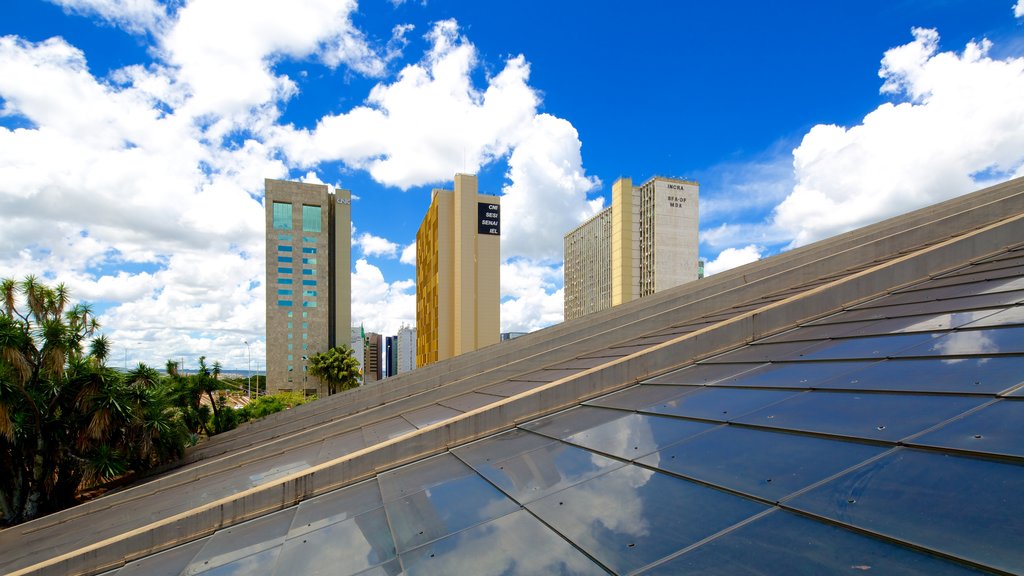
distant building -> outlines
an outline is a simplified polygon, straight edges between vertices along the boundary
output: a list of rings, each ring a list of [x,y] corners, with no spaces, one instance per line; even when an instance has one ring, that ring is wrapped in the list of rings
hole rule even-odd
[[[416,291],[417,315],[416,366],[422,366],[499,342],[500,211],[499,197],[478,194],[476,175],[455,174],[454,191],[435,189],[431,204],[416,235],[417,287]]]
[[[527,332],[506,332],[500,334],[500,340],[505,341],[512,340],[518,338],[527,334]]]
[[[382,335],[372,332],[366,334],[365,340],[366,346],[364,353],[364,382],[371,382],[380,380],[383,376],[383,342]]]
[[[365,381],[365,351],[366,347],[365,342],[365,334],[362,326],[357,326],[350,329],[350,346],[354,358],[359,362],[360,378],[360,385]]]
[[[416,368],[416,352],[417,330],[415,327],[410,327],[403,325],[399,330],[396,339],[397,357],[396,374],[399,374],[411,371]]]
[[[635,189],[630,178],[621,178],[613,184],[611,206],[564,236],[564,316],[567,321],[697,279],[701,274],[702,267],[698,260],[698,215],[699,185],[695,182],[669,178],[655,177]]]
[[[340,189],[333,191],[322,185],[267,179],[265,185],[266,265],[267,392],[300,391],[327,396],[327,386],[307,372],[307,357],[345,342],[345,331],[350,324],[351,271],[350,258],[351,234],[350,191]]]
[[[384,356],[385,360],[384,365],[384,372],[385,378],[392,377],[397,375],[397,366],[398,360],[397,354],[398,350],[397,345],[397,336],[387,336],[385,339],[385,349]]]

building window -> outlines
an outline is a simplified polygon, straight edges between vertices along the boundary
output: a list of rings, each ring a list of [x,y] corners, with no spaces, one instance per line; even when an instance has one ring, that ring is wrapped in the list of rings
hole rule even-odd
[[[291,252],[293,251],[293,247],[289,245],[279,245],[278,247],[278,251],[283,252]]]
[[[306,258],[302,258],[302,263],[306,265],[316,265],[317,261],[318,260],[314,257],[310,257]]]
[[[290,310],[287,314],[288,319],[289,318],[292,318],[294,313],[291,311]]]
[[[302,335],[302,339],[304,340],[308,340],[308,335],[307,333],[303,333]]]
[[[287,324],[287,328],[290,329],[294,328],[293,327],[293,322],[288,322]]]
[[[294,369],[295,368],[291,365],[289,365],[288,368],[288,372],[292,372]]]
[[[315,275],[315,271],[311,269],[303,269],[302,272],[303,275]]]
[[[292,205],[288,203],[277,202],[273,202],[272,207],[272,211],[273,229],[288,230],[292,229]]]
[[[290,256],[277,256],[277,261],[281,263],[291,263],[294,259]]]
[[[290,267],[279,267],[277,270],[279,274],[291,274],[294,270]]]
[[[321,232],[321,208],[318,206],[313,206],[303,205],[302,209],[303,227],[303,232]]]
[[[302,281],[302,285],[307,286],[314,286],[318,285],[316,280],[305,279],[303,280]]]
[[[303,242],[310,243],[314,243],[317,241],[316,237],[307,236],[303,236]]]
[[[317,252],[317,248],[313,247],[303,247],[302,249],[303,253],[312,254],[316,254]]]
[[[303,307],[312,308],[316,308],[318,304],[314,301],[304,301],[303,303]]]
[[[287,356],[287,360],[289,361],[293,361],[293,356],[292,354],[288,354]]]
[[[292,242],[294,237],[290,234],[279,234],[278,237],[278,241]]]
[[[314,297],[318,296],[317,295],[317,291],[315,290],[304,290],[303,292],[303,296]]]
[[[293,334],[292,333],[288,333],[287,335],[287,339],[290,340],[294,339],[293,338]]]
[[[292,300],[277,300],[278,306],[286,307],[290,307],[294,304]]]
[[[287,346],[288,351],[293,350],[293,344],[289,343]]]
[[[309,325],[309,323],[307,322],[303,322],[302,324],[302,328],[304,329],[308,329]]]
[[[278,284],[285,285],[289,285],[293,284],[293,279],[289,278],[279,278],[278,280]]]
[[[309,345],[307,344],[303,344],[303,350],[309,350]]]
[[[293,290],[289,289],[278,289],[278,295],[281,296],[290,296],[293,294]]]
[[[308,312],[304,311],[303,310],[302,317],[304,318],[308,318]]]

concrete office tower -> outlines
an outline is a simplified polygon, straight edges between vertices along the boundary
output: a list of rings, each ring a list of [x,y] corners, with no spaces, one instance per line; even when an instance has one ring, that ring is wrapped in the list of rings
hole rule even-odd
[[[385,344],[384,349],[385,350],[384,355],[385,360],[384,365],[384,377],[387,378],[397,375],[397,336],[386,336],[384,339]]]
[[[351,275],[351,193],[347,190],[337,189],[332,193],[327,186],[268,179],[265,181],[266,267],[267,392],[272,393],[282,391],[300,391],[327,396],[327,386],[307,373],[307,360],[309,356],[346,342],[350,319]]]
[[[696,182],[667,178],[655,177],[638,187],[633,187],[631,178],[620,178],[612,187],[612,205],[564,236],[564,316],[566,320],[573,319],[651,294],[698,278],[701,266],[698,260],[699,186]]]
[[[455,174],[453,191],[434,189],[431,204],[417,234],[417,340],[416,366],[422,366],[499,342],[500,211],[499,197],[478,194],[476,175]]]
[[[372,382],[380,380],[383,376],[383,338],[381,334],[371,332],[366,334],[366,342],[364,366],[365,366],[364,377],[364,383]]]
[[[416,353],[417,331],[415,327],[410,327],[403,325],[400,328],[396,337],[397,359],[396,374],[399,374],[411,371],[416,368]]]

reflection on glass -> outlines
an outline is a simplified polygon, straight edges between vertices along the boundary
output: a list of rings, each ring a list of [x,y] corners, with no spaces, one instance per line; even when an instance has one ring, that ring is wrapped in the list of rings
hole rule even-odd
[[[943,334],[939,333],[916,333],[912,334],[904,334],[832,340],[796,354],[784,357],[773,358],[777,360],[823,360],[834,359],[839,360],[848,359],[879,359],[891,356],[901,350],[917,345],[930,342]]]
[[[812,391],[739,418],[737,422],[751,425],[879,440],[897,441],[922,431],[983,404],[989,400],[983,397],[972,396],[885,394]]]
[[[748,389],[717,387],[710,387],[701,389],[685,395],[643,408],[642,410],[653,413],[721,421],[730,421],[750,412],[775,403],[803,392],[784,390]]]
[[[204,573],[215,568],[224,568],[216,574],[241,574],[246,572],[240,570],[254,561],[253,557],[259,557],[259,563],[272,563],[280,551],[280,544],[284,541],[297,507],[292,507],[262,517],[217,531],[184,571],[185,575]]]
[[[289,536],[290,538],[308,532],[348,519],[383,505],[376,478],[330,492],[320,496],[303,501],[298,507]]]
[[[192,572],[192,565],[184,574],[199,574],[203,576],[244,576],[268,573],[275,564],[277,557],[281,550],[281,545],[276,547],[244,557],[229,563],[215,566],[208,569],[202,567],[194,568],[199,571]]]
[[[1018,324],[1024,324],[1024,306],[1017,305],[1013,307],[1006,309],[996,314],[990,315],[975,321],[965,326],[967,328],[972,328],[989,327]]]
[[[584,403],[584,405],[614,408],[624,410],[636,410],[677,398],[700,389],[700,387],[678,386],[667,386],[643,384],[625,389]]]
[[[738,574],[764,574],[766,567],[773,574],[840,574],[853,573],[918,575],[922,576],[979,574],[980,572],[949,561],[835,526],[779,510],[775,511],[714,539],[642,574],[655,575],[699,574],[703,576],[732,576]]]
[[[206,543],[209,538],[204,538],[126,564],[120,569],[109,574],[116,574],[120,576],[177,576],[183,572],[186,567]]]
[[[936,358],[887,360],[872,364],[861,370],[821,383],[819,387],[831,389],[925,392],[998,393],[1024,381],[1024,357],[1008,356],[1004,357],[988,357],[945,359]]]
[[[638,458],[686,438],[714,428],[716,424],[683,419],[642,414],[628,413],[619,418],[566,437],[567,442],[630,460]]]
[[[757,364],[696,364],[646,381],[645,383],[660,384],[705,385],[729,378],[756,368]]]
[[[1024,435],[1024,402],[1008,400],[1001,400],[914,439],[913,444],[1007,456],[1024,457],[1024,442],[1020,442]]]
[[[479,574],[527,575],[540,574],[607,574],[604,570],[526,511],[521,510],[404,553],[400,557],[409,576],[430,575],[441,576]]]
[[[521,427],[529,431],[559,439],[563,439],[567,436],[622,417],[629,414],[623,411],[582,406],[578,406],[569,410],[523,424]]]
[[[898,355],[903,356],[927,356],[938,355],[945,356],[1019,353],[1024,352],[1024,326],[1013,326],[1009,327],[972,330],[961,330],[949,333],[933,342],[929,342],[918,346],[901,351]]]
[[[300,533],[292,532],[284,544],[278,563],[277,575],[286,576],[295,574],[310,575],[345,575],[352,574],[395,558],[395,547],[383,507],[372,510],[348,519],[330,524],[316,530]]]
[[[789,388],[806,389],[819,386],[822,382],[842,374],[862,369],[876,362],[872,360],[849,362],[796,362],[767,364],[760,368],[720,382],[716,385],[727,386]]]
[[[776,502],[801,489],[886,451],[886,447],[800,435],[757,430],[731,426],[725,426],[669,447],[636,461],[646,465],[657,465],[660,469]]]
[[[750,500],[633,465],[628,465],[528,504],[527,508],[568,539],[616,573],[625,573],[655,561],[764,510],[766,506]]]
[[[1024,548],[1020,544],[1020,536],[1024,531],[1024,467],[1014,463],[898,448],[890,454],[798,496],[787,502],[790,506],[871,531],[1011,573],[1024,573]]]

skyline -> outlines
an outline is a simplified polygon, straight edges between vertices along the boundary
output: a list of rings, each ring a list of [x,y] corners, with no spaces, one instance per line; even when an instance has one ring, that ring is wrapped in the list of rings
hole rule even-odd
[[[1024,173],[1024,1],[860,3],[715,6],[639,3],[627,11],[579,2],[502,6],[455,3],[296,1],[288,10],[244,2],[87,0],[7,1],[0,7],[0,278],[32,273],[69,284],[74,298],[92,302],[114,347],[110,356],[157,365],[182,356],[191,367],[200,354],[234,368],[246,365],[246,339],[255,358],[264,358],[263,178],[284,178],[324,183],[353,190],[353,323],[389,335],[415,320],[415,235],[434,188],[449,188],[455,172],[479,173],[480,193],[502,195],[502,331],[529,331],[561,320],[561,235],[608,205],[613,180],[628,175],[638,184],[657,174],[698,180],[701,186],[701,253],[710,274]],[[537,215],[538,200],[556,208]]]

